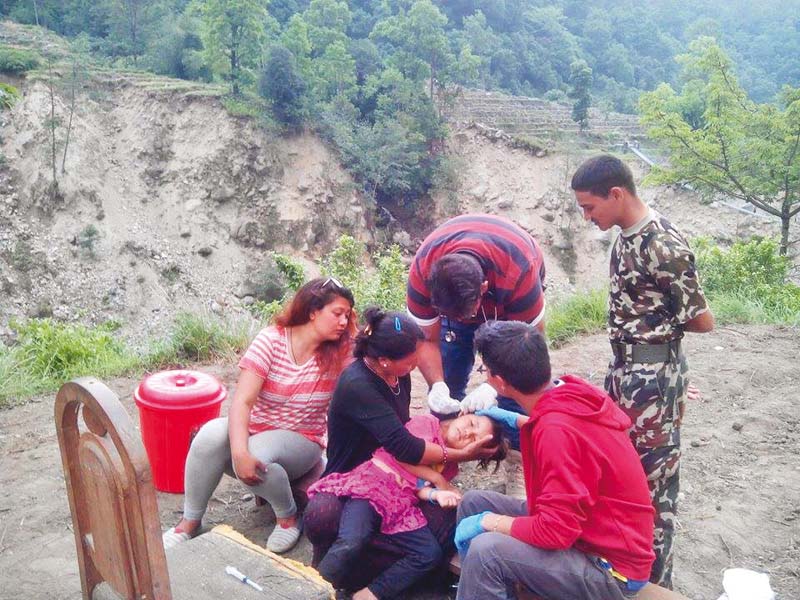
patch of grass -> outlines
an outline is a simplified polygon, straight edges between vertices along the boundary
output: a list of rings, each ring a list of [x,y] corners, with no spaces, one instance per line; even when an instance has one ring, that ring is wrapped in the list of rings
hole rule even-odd
[[[762,299],[746,293],[738,292],[710,292],[707,296],[717,324],[767,324],[786,325],[800,327],[800,309],[793,308],[790,303],[780,303],[766,302]],[[797,289],[795,302],[800,302],[800,288],[793,286]]]
[[[177,360],[206,361],[214,359],[222,359],[233,361],[248,345],[254,334],[250,322],[224,320],[212,314],[203,314],[179,313],[167,346],[158,349],[158,353],[149,357],[148,362]]]
[[[22,323],[11,322],[11,327],[17,332],[18,342],[13,348],[0,350],[0,407],[16,403],[23,399],[44,391],[56,388],[64,382],[79,376],[94,375],[101,377],[127,372],[141,365],[140,358],[119,341],[115,333],[119,323],[112,322],[93,328],[78,324],[63,323],[47,319],[32,319]]]
[[[256,119],[260,118],[266,112],[266,105],[258,99],[245,96],[235,96],[227,95],[222,98],[221,102],[223,106],[231,116],[238,117],[248,117]]]
[[[603,330],[607,323],[608,316],[607,289],[597,289],[587,292],[581,292],[549,305],[545,317],[546,332],[551,346],[557,349],[581,335],[597,333]]]
[[[0,81],[0,110],[12,108],[20,96],[18,89],[11,85]]]

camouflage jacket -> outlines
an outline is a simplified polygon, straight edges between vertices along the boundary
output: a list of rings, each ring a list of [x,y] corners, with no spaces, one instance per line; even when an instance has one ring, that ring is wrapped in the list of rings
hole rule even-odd
[[[609,335],[612,342],[656,344],[682,337],[684,324],[707,310],[707,304],[698,279],[694,257],[686,241],[668,220],[651,209],[647,219],[630,229],[621,232],[614,243],[610,260]]]

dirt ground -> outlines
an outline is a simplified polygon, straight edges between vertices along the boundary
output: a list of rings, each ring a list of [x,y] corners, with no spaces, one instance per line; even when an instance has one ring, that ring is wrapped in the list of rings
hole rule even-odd
[[[722,591],[722,571],[729,567],[745,567],[769,573],[772,587],[782,600],[800,599],[800,406],[798,402],[800,339],[799,330],[764,326],[719,327],[713,334],[688,336],[687,346],[694,383],[703,390],[703,399],[688,406],[683,443],[682,496],[676,552],[676,587],[694,600],[716,600]],[[52,416],[53,394],[28,404],[0,412],[0,599],[80,599],[80,585],[69,510]],[[225,477],[210,505],[205,524],[227,523],[262,545],[274,519],[268,508],[256,508],[241,485]],[[600,384],[609,350],[604,335],[588,336],[552,354],[556,373],[573,372]],[[493,476],[467,467],[462,471],[461,486],[503,489],[502,470]],[[160,519],[165,528],[177,522],[183,496],[159,493]],[[137,378],[118,378],[107,382],[138,422],[132,396]],[[232,387],[236,372],[230,366],[206,365],[199,368],[214,373]],[[305,539],[290,555],[307,563],[311,552]],[[416,382],[415,410],[422,410],[422,380]],[[427,592],[414,598],[443,599],[446,594]]]

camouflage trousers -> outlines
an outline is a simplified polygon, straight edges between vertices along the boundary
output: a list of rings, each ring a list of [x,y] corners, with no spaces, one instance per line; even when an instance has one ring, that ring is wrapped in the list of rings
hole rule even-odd
[[[633,423],[630,435],[642,463],[647,479],[655,512],[654,549],[656,558],[651,571],[650,582],[672,589],[673,542],[679,489],[680,445],[680,426],[683,414],[686,391],[688,368],[684,355],[680,352],[675,362],[652,364],[611,363],[605,382],[606,391],[614,398]]]

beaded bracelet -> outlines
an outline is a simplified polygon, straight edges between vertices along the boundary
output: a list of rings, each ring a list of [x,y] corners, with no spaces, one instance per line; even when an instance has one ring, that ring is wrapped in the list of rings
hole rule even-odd
[[[431,490],[428,497],[428,502],[432,504],[437,504],[434,499],[435,497],[436,490],[435,489],[431,489]]]
[[[443,452],[443,457],[442,464],[443,466],[447,464],[448,460],[448,453],[446,445],[442,444],[441,443],[441,448]]]

